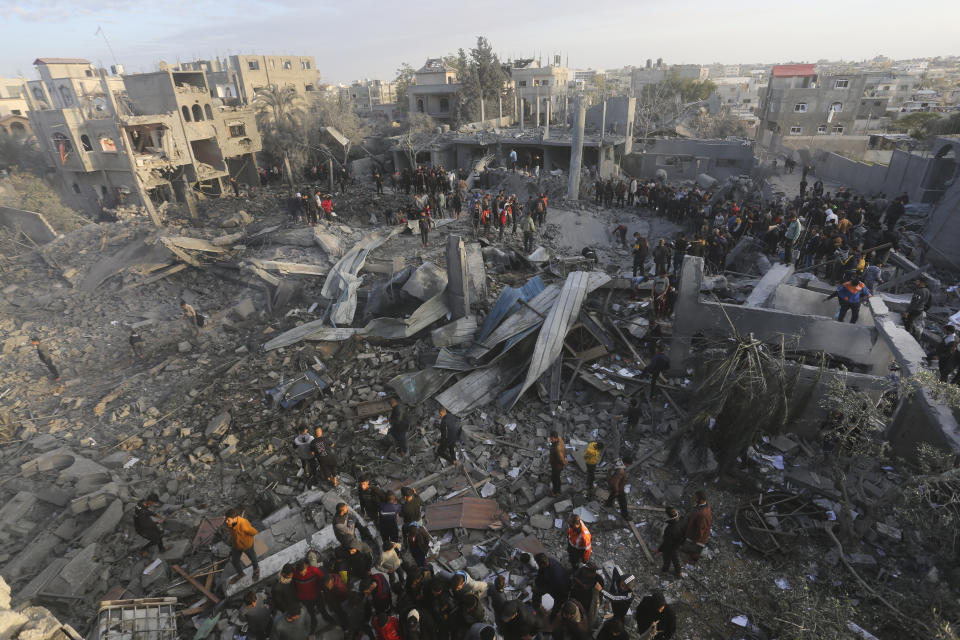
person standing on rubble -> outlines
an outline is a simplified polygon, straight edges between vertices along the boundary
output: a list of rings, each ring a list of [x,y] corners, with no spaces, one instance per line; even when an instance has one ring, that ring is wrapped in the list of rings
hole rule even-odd
[[[268,640],[271,631],[273,618],[271,611],[265,602],[261,602],[257,591],[249,591],[244,594],[243,605],[239,611],[240,617],[247,625],[247,636],[253,640]]]
[[[588,497],[593,497],[594,493],[595,471],[604,447],[603,442],[591,441],[588,445],[584,453],[584,461],[586,469],[586,491]]]
[[[685,536],[688,544],[685,550],[690,556],[692,562],[696,562],[700,557],[711,535],[712,517],[712,512],[707,500],[706,491],[698,490],[695,494],[696,505],[689,513],[686,521]]]
[[[863,300],[870,297],[872,295],[867,287],[860,280],[855,273],[850,280],[844,283],[831,294],[824,299],[827,300],[838,297],[839,307],[837,318],[838,322],[843,322],[847,312],[850,311],[851,315],[850,323],[856,323],[859,315],[860,306]]]
[[[230,584],[234,584],[242,579],[244,574],[244,568],[241,562],[241,556],[246,555],[253,569],[252,581],[257,582],[260,577],[260,573],[257,555],[254,549],[255,537],[259,532],[250,523],[246,518],[240,516],[239,510],[232,508],[225,513],[225,525],[229,531],[231,551],[230,558],[237,575],[230,579]]]
[[[613,469],[608,476],[608,480],[609,495],[605,503],[606,507],[611,508],[615,499],[618,503],[621,514],[625,521],[630,522],[629,514],[626,496],[626,484],[627,472],[626,465],[632,462],[632,458],[625,454],[622,460],[617,460]]]
[[[441,417],[439,435],[439,440],[435,443],[437,457],[445,459],[451,463],[457,464],[455,447],[460,440],[461,432],[460,419],[448,412],[446,408],[441,407],[439,413]]]
[[[565,443],[556,430],[550,433],[549,441],[550,445],[549,450],[549,459],[551,470],[551,481],[553,496],[559,496],[561,493],[561,474],[564,466],[567,465]]]
[[[657,382],[661,375],[669,369],[670,365],[669,358],[664,354],[665,349],[663,343],[658,342],[656,346],[656,353],[644,369],[641,375],[650,376],[650,399],[652,399],[656,389]]]
[[[580,565],[589,561],[592,551],[592,537],[590,531],[582,522],[578,515],[574,514],[569,517],[567,532],[567,545],[568,557],[571,567],[575,568]]]
[[[293,443],[296,455],[303,472],[303,480],[305,488],[312,488],[314,484],[316,475],[314,454],[311,448],[311,444],[314,438],[309,434],[307,426],[301,426],[298,431]]]
[[[409,429],[409,421],[406,410],[400,404],[396,398],[391,398],[390,402],[391,406],[389,435],[393,438],[396,443],[401,455],[406,456],[408,452],[407,443],[407,433]]]
[[[666,246],[665,239],[661,238],[653,251],[653,255],[656,271],[656,275],[665,275],[669,269],[671,255],[670,248]]]
[[[391,491],[386,494],[384,502],[382,502],[379,508],[378,527],[382,541],[399,542],[400,538],[399,518],[402,508],[397,499],[396,495]]]
[[[161,553],[169,549],[163,543],[163,531],[160,525],[162,519],[150,509],[159,503],[159,496],[154,492],[136,504],[134,512],[134,528],[137,534],[149,541],[140,549],[141,555],[146,557],[150,548],[155,545]]]
[[[60,374],[46,346],[42,344],[39,338],[35,337],[31,337],[30,340],[31,344],[36,347],[38,357],[42,363],[46,366],[50,374],[50,376],[55,382],[59,382],[61,378]]]
[[[420,214],[419,221],[419,228],[421,239],[423,249],[428,246],[428,236],[432,221],[431,211],[428,205]]]
[[[430,537],[426,530],[417,523],[410,523],[405,525],[404,532],[407,547],[417,566],[422,568],[427,566],[426,560],[429,553],[430,541]]]
[[[322,427],[316,426],[314,438],[309,443],[310,450],[317,475],[315,479],[322,478],[329,482],[335,489],[339,483],[337,458],[334,451],[335,443],[331,440],[323,435]]]
[[[633,277],[636,278],[638,274],[642,275],[645,261],[649,251],[649,247],[646,238],[642,236],[639,232],[634,232],[634,242],[632,247],[633,265]]]
[[[803,227],[796,215],[791,216],[790,223],[784,234],[784,264],[792,264],[793,260],[793,249],[795,244],[798,240],[803,230]]]
[[[930,307],[932,302],[932,295],[927,285],[926,279],[921,276],[915,280],[916,289],[913,293],[903,317],[904,327],[909,333],[919,338],[916,329],[917,320],[923,318]],[[922,335],[923,328],[921,322],[920,331]]]
[[[515,172],[517,164],[518,158],[517,153],[515,149],[511,149],[510,153],[509,151],[510,167],[511,171]]]
[[[528,213],[524,216],[522,225],[523,235],[524,251],[529,254],[533,251],[536,228],[532,213]]]
[[[375,172],[374,178],[376,185],[376,191],[377,195],[383,195],[384,192],[383,187],[383,180],[381,172],[379,170]]]
[[[405,524],[417,523],[421,522],[423,515],[423,502],[413,487],[406,486],[401,488],[402,503],[401,508],[401,515]]]
[[[681,575],[681,568],[678,553],[683,545],[685,538],[684,526],[680,521],[679,512],[674,508],[668,506],[665,511],[667,519],[660,546],[655,550],[663,555],[662,573],[667,573],[672,567],[677,578]]]
[[[203,325],[202,316],[196,311],[194,307],[189,304],[184,300],[180,300],[180,306],[182,311],[180,317],[184,319],[193,336],[198,336],[199,330]]]

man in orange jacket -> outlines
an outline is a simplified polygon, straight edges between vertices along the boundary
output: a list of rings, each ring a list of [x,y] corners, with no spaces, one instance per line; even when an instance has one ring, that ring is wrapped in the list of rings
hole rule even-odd
[[[254,538],[259,531],[253,527],[248,520],[242,517],[237,509],[233,508],[226,512],[225,524],[230,534],[231,554],[231,561],[238,574],[230,580],[230,584],[234,584],[243,578],[244,568],[241,562],[241,555],[246,554],[254,570],[252,578],[254,582],[259,581],[260,573],[257,556],[254,547]]]
[[[568,554],[571,567],[576,568],[579,564],[583,564],[588,562],[592,552],[592,537],[590,532],[586,526],[582,523],[580,517],[575,514],[570,517],[567,530],[568,544]]]

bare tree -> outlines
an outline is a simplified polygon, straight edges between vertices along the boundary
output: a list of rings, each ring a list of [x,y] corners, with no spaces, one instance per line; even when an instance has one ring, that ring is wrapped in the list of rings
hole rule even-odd
[[[427,115],[418,113],[409,113],[406,130],[398,138],[398,146],[407,156],[410,166],[414,168],[417,164],[417,157],[420,152],[429,148],[440,138],[435,121]]]

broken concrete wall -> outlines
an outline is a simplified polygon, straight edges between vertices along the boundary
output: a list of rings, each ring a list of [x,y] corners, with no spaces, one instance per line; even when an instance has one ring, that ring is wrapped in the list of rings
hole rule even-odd
[[[58,236],[42,214],[8,207],[0,206],[0,225],[9,229],[14,232],[21,231],[37,244],[41,245],[51,241]]]
[[[689,354],[689,338],[700,333],[709,337],[729,336],[735,330],[742,335],[751,335],[762,341],[779,343],[784,335],[793,342],[793,350],[829,353],[867,367],[871,373],[885,374],[893,357],[886,343],[878,339],[877,332],[871,327],[841,323],[825,316],[803,315],[774,309],[752,308],[700,300],[703,259],[687,256],[684,261],[677,300],[671,363],[673,368],[679,368]]]
[[[822,293],[789,285],[779,285],[776,290],[773,297],[773,308],[795,314],[816,315],[831,318],[835,317],[839,309],[836,299],[826,300],[826,295]],[[873,327],[875,322],[868,306],[862,305],[860,311],[857,325]]]
[[[754,164],[753,141],[737,139],[719,140],[685,139],[669,139],[651,138],[639,144],[639,148],[622,158],[622,168],[629,175],[651,179],[659,169],[665,171],[669,180],[695,180],[699,174],[706,174],[720,181],[728,178],[751,173]]]

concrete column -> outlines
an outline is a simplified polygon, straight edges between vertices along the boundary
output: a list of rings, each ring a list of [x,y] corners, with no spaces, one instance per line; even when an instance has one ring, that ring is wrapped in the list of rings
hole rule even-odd
[[[523,131],[524,129],[524,99],[521,97],[519,100],[519,116],[520,130]]]
[[[570,165],[567,196],[567,200],[577,200],[579,196],[579,191],[581,172],[582,158],[584,139],[585,117],[586,106],[583,101],[583,96],[577,96],[575,117],[571,150]]]
[[[605,128],[606,113],[607,105],[605,100],[602,104],[602,117],[601,121],[600,142],[600,146],[602,146],[604,140]]]
[[[703,277],[703,258],[686,255],[682,263],[675,307],[673,334],[670,350],[670,364],[671,370],[680,369],[689,356],[691,341],[691,332],[688,328],[688,321],[697,311],[701,285]]]
[[[536,116],[535,127],[540,128],[540,115],[541,111],[540,106],[541,99],[538,93],[536,100]]]
[[[460,235],[449,235],[445,246],[448,281],[446,292],[447,302],[451,312],[451,319],[455,320],[466,316],[470,310],[469,274],[465,252],[465,243]]]
[[[546,119],[544,129],[544,134],[543,136],[544,140],[548,139],[550,134],[550,128],[551,106],[551,102],[548,98],[546,105]]]

